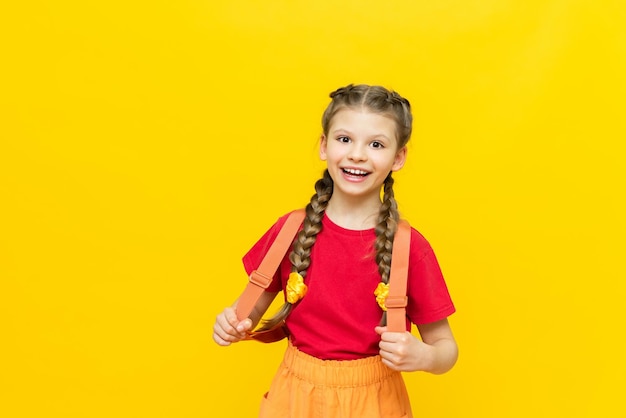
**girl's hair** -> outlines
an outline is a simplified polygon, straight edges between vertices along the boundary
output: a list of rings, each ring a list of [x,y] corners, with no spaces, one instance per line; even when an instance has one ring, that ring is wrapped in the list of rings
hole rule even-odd
[[[322,124],[324,135],[328,135],[329,127],[335,114],[342,109],[357,109],[361,108],[390,117],[396,122],[396,135],[398,150],[405,146],[410,139],[412,128],[412,116],[409,101],[395,92],[380,86],[358,85],[349,85],[336,90],[330,94],[331,102],[323,113]],[[311,250],[317,235],[322,229],[322,218],[333,192],[334,182],[326,169],[322,178],[315,183],[315,192],[306,208],[306,215],[302,229],[298,233],[289,257],[294,271],[305,277],[310,261]],[[376,237],[374,248],[379,272],[384,283],[388,283],[390,270],[393,241],[399,219],[399,215],[393,189],[394,181],[390,172],[384,181],[382,202],[375,229]],[[292,304],[286,302],[273,317],[262,321],[259,331],[270,329],[285,319],[293,308]]]

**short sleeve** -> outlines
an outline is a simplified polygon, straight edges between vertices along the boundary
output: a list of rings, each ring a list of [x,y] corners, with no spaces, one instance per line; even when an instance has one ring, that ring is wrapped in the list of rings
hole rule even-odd
[[[411,322],[419,325],[438,321],[446,318],[455,312],[455,309],[439,264],[434,252],[427,240],[416,230],[412,228],[409,268],[409,274],[407,286],[408,301],[407,314]]]
[[[269,249],[275,240],[282,227],[290,214],[285,214],[277,220],[251,248],[243,257],[242,261],[246,272],[249,276],[254,270],[258,268]],[[274,276],[272,281],[266,290],[269,292],[279,292],[282,288],[282,278],[287,276],[291,270],[291,265],[289,261],[289,251],[287,251],[278,270]]]

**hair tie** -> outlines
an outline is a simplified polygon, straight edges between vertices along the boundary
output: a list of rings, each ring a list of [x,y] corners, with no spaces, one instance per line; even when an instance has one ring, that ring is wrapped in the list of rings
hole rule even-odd
[[[286,293],[287,303],[294,304],[304,297],[307,291],[307,287],[304,283],[303,278],[300,274],[296,272],[292,272],[289,276],[286,287]]]
[[[386,298],[388,297],[389,291],[389,285],[383,282],[380,282],[374,292],[374,294],[376,297],[376,301],[383,311],[387,311],[387,308],[385,304]]]

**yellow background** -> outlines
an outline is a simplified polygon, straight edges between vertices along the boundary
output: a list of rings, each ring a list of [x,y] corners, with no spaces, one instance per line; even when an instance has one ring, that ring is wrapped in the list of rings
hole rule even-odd
[[[331,90],[351,82],[381,84],[396,89],[412,101],[416,125],[406,168],[398,174],[396,191],[403,214],[432,242],[459,311],[450,319],[462,353],[456,367],[445,376],[405,375],[418,417],[624,417],[625,357],[624,329],[625,277],[625,188],[626,6],[620,1],[567,0],[319,1],[138,1],[82,2],[66,1],[3,2],[0,13],[0,417],[253,417],[285,346],[246,343],[223,349],[210,341],[214,316],[238,295],[246,281],[239,257],[279,215],[306,202],[323,167],[316,157],[321,115]]]

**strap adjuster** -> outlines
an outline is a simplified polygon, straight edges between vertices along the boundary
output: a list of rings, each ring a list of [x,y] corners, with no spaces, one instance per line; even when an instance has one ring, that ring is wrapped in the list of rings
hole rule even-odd
[[[389,295],[385,300],[385,305],[387,309],[392,308],[390,309],[397,308],[405,308],[407,305],[408,301],[408,297],[406,296],[393,296]]]
[[[272,280],[272,277],[269,277],[260,272],[256,270],[254,270],[250,275],[249,280],[252,284],[256,285],[264,289],[267,289]]]

